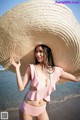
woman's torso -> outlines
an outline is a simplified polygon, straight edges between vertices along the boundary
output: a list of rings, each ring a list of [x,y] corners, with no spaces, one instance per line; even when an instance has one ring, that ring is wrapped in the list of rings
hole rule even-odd
[[[45,86],[50,83],[49,78],[49,76],[47,72],[43,70],[42,71],[42,67],[41,69],[39,65],[34,65],[36,72],[37,76],[41,77],[42,79],[43,84],[45,84]],[[24,97],[25,102],[33,106],[41,106],[47,103],[48,102],[44,99],[36,100],[30,100],[30,99],[26,97],[27,95]],[[36,91],[36,87],[35,89],[32,85],[29,90]],[[41,80],[41,79],[40,78],[40,80]],[[47,81],[46,82],[46,80],[47,80]]]
[[[38,107],[43,105],[46,104],[46,101],[43,99],[35,101],[37,100],[31,100],[27,98],[23,100],[25,101],[25,102],[33,106],[34,106]]]

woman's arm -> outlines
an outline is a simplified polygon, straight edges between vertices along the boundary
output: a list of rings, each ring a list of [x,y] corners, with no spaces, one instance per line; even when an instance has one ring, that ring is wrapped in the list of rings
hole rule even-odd
[[[69,80],[73,82],[79,82],[80,81],[80,77],[79,76],[75,76],[67,72],[63,71],[61,75],[61,78],[67,80]]]
[[[22,77],[21,79],[20,69],[18,68],[16,69],[16,73],[17,81],[18,89],[21,91],[23,91],[25,87],[29,82],[30,78],[30,68],[29,66],[26,70],[25,74],[22,80]]]
[[[15,67],[16,71],[17,82],[18,88],[20,91],[23,91],[25,87],[28,83],[30,79],[30,67],[28,66],[26,70],[25,74],[23,78],[23,80],[22,80],[20,72],[20,67],[21,65],[20,60],[17,64],[12,57],[11,59],[10,57],[10,63]]]

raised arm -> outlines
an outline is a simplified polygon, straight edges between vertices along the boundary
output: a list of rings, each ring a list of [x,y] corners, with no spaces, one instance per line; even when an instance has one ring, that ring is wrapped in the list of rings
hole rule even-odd
[[[80,80],[80,76],[75,76],[67,72],[63,71],[61,77],[62,79],[69,80],[73,82],[79,82]]]
[[[14,60],[14,58],[10,58],[10,63],[15,67],[16,71],[17,82],[18,88],[20,91],[23,91],[25,87],[28,83],[30,79],[30,67],[28,66],[25,72],[25,74],[23,78],[23,80],[20,73],[20,67],[21,65],[20,60],[17,64]]]

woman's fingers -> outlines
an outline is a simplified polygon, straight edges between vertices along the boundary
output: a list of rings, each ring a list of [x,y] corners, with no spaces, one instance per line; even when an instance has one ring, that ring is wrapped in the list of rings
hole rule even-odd
[[[14,58],[12,57],[10,58],[10,62],[13,66],[18,67],[20,67],[21,64],[20,61],[15,62]]]
[[[10,58],[10,63],[12,63],[13,59],[14,58]]]
[[[11,57],[10,59],[10,63],[15,66],[16,66],[16,62],[15,62],[14,58]]]
[[[21,65],[20,61],[18,61],[18,64]]]
[[[10,58],[10,63],[16,62],[14,60],[14,58]]]

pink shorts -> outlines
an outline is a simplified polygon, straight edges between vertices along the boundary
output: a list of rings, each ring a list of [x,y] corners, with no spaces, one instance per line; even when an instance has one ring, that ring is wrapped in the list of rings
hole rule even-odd
[[[20,106],[20,110],[25,114],[27,114],[33,116],[37,116],[44,112],[46,108],[46,104],[42,106],[39,107],[33,106],[29,104],[24,101],[23,101]]]

